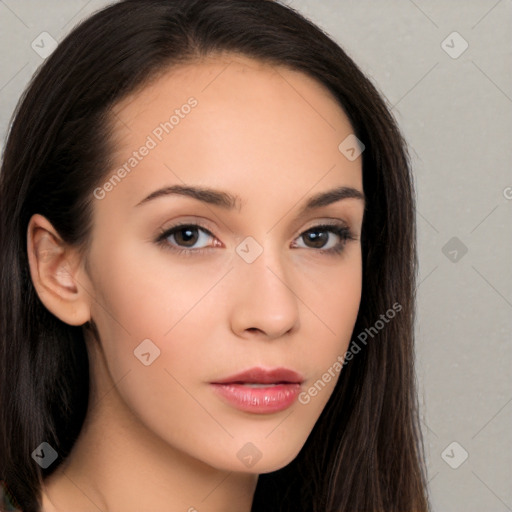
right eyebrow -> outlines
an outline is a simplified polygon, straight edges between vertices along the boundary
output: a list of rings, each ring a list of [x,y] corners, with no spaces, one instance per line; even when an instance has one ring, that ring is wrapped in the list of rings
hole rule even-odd
[[[217,190],[205,187],[199,187],[178,185],[174,185],[159,189],[151,193],[137,204],[136,207],[146,203],[157,198],[173,195],[179,195],[191,197],[200,201],[227,209],[232,209],[241,201],[240,197],[231,194],[227,192]]]

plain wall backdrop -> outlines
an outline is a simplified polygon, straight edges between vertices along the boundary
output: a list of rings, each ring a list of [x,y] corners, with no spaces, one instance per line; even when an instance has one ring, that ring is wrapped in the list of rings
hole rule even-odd
[[[512,0],[290,0],[286,2],[326,30],[350,55],[384,95],[409,144],[415,175],[420,270],[417,293],[417,368],[423,428],[427,453],[431,501],[436,512],[512,512],[512,362],[510,337],[512,324],[512,170]],[[3,150],[12,113],[19,96],[55,40],[59,41],[82,19],[111,2],[99,0],[0,0],[0,137]]]

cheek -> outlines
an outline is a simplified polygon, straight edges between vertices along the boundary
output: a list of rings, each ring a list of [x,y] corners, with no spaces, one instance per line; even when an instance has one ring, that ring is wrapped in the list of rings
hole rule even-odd
[[[360,245],[354,245],[343,262],[323,271],[323,275],[313,275],[310,271],[303,283],[302,297],[308,298],[304,301],[308,307],[304,315],[312,315],[308,336],[310,346],[304,348],[308,355],[308,365],[311,371],[306,387],[307,396],[305,402],[319,413],[329,398],[342,372],[343,357],[349,346],[352,336],[359,309],[362,289],[362,267]]]
[[[163,249],[156,250],[152,246],[148,251],[148,243],[127,244],[123,250],[113,249],[123,247],[122,241],[109,244],[109,249],[102,251],[101,258],[95,260],[103,262],[94,273],[95,300],[93,315],[99,327],[101,322],[107,340],[129,340],[132,349],[145,338],[160,340],[171,337],[175,327],[185,319],[201,302],[218,279],[226,266],[199,265],[193,262],[187,264],[184,258],[180,260],[175,256],[167,255]],[[129,348],[124,345],[121,350]]]
[[[337,351],[348,343],[356,320],[361,300],[362,284],[362,270],[361,253],[359,244],[354,244],[338,261],[332,260],[329,265],[309,265],[297,273],[300,287],[297,291],[307,307],[304,315],[315,317],[318,330],[319,339],[322,353]]]
[[[220,323],[219,316],[212,312],[212,303],[208,301],[208,291],[217,279],[212,272],[187,270],[182,266],[174,265],[164,258],[144,264],[134,251],[122,251],[131,257],[122,256],[120,252],[105,254],[103,269],[111,268],[109,272],[98,270],[95,274],[95,287],[98,299],[92,312],[100,334],[108,371],[123,402],[138,422],[170,445],[186,447],[187,451],[193,452],[198,438],[208,439],[211,431],[220,428],[194,398],[203,387],[208,373],[200,364],[206,358],[210,360],[204,349],[211,339],[211,325]],[[195,455],[199,457],[209,449],[206,443]]]
[[[119,241],[104,246],[101,256],[102,265],[97,265],[94,274],[96,297],[92,315],[99,331],[108,371],[114,383],[120,382],[118,389],[124,401],[141,422],[165,438],[170,431],[174,432],[172,440],[178,442],[192,436],[192,430],[175,419],[180,415],[200,426],[205,423],[205,412],[191,397],[215,371],[215,364],[224,362],[225,358],[214,347],[212,341],[227,337],[214,334],[214,329],[221,325],[226,330],[226,302],[219,295],[215,285],[230,268],[229,263],[202,265],[169,255],[164,251],[147,250],[149,247],[125,246]]]

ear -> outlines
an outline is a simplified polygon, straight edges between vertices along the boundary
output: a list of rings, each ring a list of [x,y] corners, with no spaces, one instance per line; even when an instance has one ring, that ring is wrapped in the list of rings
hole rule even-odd
[[[67,246],[47,219],[41,215],[35,213],[30,219],[27,230],[27,248],[31,279],[41,301],[49,311],[62,321],[70,325],[81,325],[90,320],[90,303],[91,299],[87,289],[92,290],[91,286],[77,249]]]

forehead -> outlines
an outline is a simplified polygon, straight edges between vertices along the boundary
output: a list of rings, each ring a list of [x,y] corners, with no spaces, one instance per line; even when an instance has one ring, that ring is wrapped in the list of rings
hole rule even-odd
[[[307,106],[329,125],[340,115],[344,116],[342,109],[328,89],[318,81],[306,74],[283,66],[260,61],[246,56],[224,52],[206,57],[199,58],[162,70],[148,83],[117,103],[114,109],[116,117],[123,121],[143,119],[141,107],[161,106],[167,102],[178,101],[186,94],[200,97],[211,105],[215,102],[219,104],[244,102],[249,99],[262,101],[267,104],[277,101],[283,102],[283,106],[291,106],[295,103],[295,108],[300,108],[301,101],[306,103],[303,108]]]
[[[326,183],[339,184],[361,188],[361,160],[349,161],[340,153],[338,146],[353,130],[342,108],[325,86],[305,74],[280,66],[275,66],[238,55],[222,54],[181,65],[164,72],[149,84],[117,104],[113,110],[115,156],[115,166],[126,164],[130,158],[137,158],[136,165],[130,169],[130,178],[118,188],[133,201],[164,181],[168,184],[183,182],[257,192],[265,184],[278,187],[294,185],[302,193],[325,175]],[[134,157],[145,145],[151,149]]]

